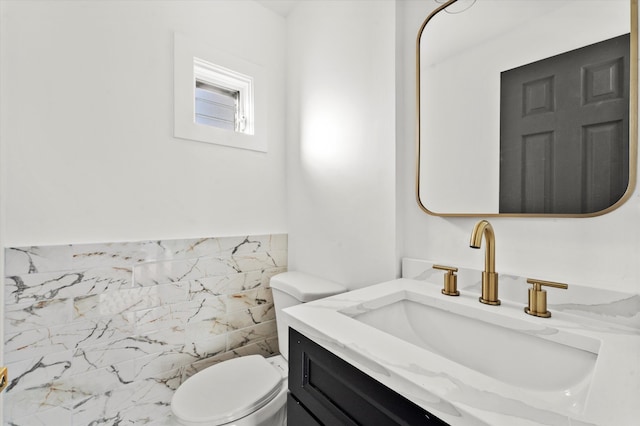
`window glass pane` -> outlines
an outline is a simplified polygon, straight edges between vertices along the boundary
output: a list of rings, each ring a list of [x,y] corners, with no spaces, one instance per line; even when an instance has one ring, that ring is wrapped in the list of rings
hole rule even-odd
[[[207,125],[234,131],[237,127],[236,124],[238,104],[238,92],[231,91],[198,81],[196,81],[195,98],[195,122],[199,124]]]

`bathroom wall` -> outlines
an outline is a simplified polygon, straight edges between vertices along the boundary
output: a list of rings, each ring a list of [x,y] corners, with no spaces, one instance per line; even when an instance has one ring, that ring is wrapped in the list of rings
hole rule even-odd
[[[635,293],[640,292],[640,202],[640,196],[637,190],[621,208],[603,216],[582,219],[532,218],[490,218],[496,233],[496,267],[498,272]],[[398,40],[402,40],[400,67],[403,82],[398,88],[404,101],[399,108],[400,115],[397,151],[399,165],[397,169],[399,217],[398,222],[403,227],[401,256],[425,259],[461,267],[481,269],[484,263],[484,251],[469,249],[470,232],[478,218],[442,218],[427,215],[419,209],[415,199],[415,40],[419,26],[437,4],[431,0],[407,0],[398,2]],[[454,172],[442,179],[456,179]]]
[[[286,231],[284,141],[285,19],[251,0],[179,1],[134,0],[129,1],[73,0],[0,1],[0,169],[2,174],[3,246],[44,245],[270,233]],[[175,32],[262,66],[265,70],[268,105],[268,153],[262,153],[173,138],[173,36]]]
[[[219,361],[247,354],[271,355],[278,352],[275,315],[268,278],[287,269],[287,236],[283,234],[232,237],[116,243],[18,247],[6,249],[5,308],[5,362],[10,372],[10,383],[4,395],[4,424],[23,425],[150,424],[164,421],[170,414],[170,403],[173,392],[186,377]]]
[[[250,0],[181,1],[1,0],[0,5],[0,271],[7,251],[7,268],[0,275],[8,277],[0,314],[6,319],[4,361],[10,366],[11,388],[5,394],[4,423],[20,418],[19,424],[64,424],[73,415],[74,424],[88,424],[95,419],[116,415],[140,425],[140,412],[166,414],[169,393],[184,375],[207,363],[187,366],[205,357],[223,357],[255,351],[273,351],[271,295],[266,286],[269,276],[286,266],[286,205],[284,128],[285,44],[285,19]],[[173,138],[173,37],[176,32],[264,67],[268,92],[268,153],[262,153]],[[261,236],[259,250],[254,243],[239,244],[248,236],[274,235],[277,254],[265,259],[269,243]],[[29,264],[16,265],[16,256],[28,253],[42,261],[34,270]],[[254,321],[263,343],[239,330]],[[214,322],[224,309],[237,309],[237,314]],[[186,326],[195,321],[210,321],[211,329]],[[229,245],[238,246],[237,259],[230,257]],[[204,339],[208,331],[221,333],[224,337]],[[195,273],[201,271],[204,283],[198,288]],[[205,260],[192,265],[191,254]],[[193,329],[180,335],[180,327]],[[126,410],[134,405],[145,408]]]
[[[395,75],[395,1],[319,1],[298,2],[287,18],[287,176],[289,245],[291,268],[311,273],[355,288],[396,277],[399,267],[396,237],[395,140],[396,112]]]

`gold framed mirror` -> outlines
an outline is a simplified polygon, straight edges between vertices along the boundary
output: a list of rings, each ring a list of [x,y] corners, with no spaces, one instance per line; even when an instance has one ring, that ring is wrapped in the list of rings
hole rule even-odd
[[[636,184],[638,101],[638,37],[637,0],[436,0],[438,5],[420,27],[416,42],[417,145],[416,196],[421,210],[436,216],[591,217],[608,213],[621,205],[631,196]]]

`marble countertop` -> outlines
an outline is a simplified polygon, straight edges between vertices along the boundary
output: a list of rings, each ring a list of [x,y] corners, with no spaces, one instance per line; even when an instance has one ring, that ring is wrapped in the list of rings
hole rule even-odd
[[[385,385],[452,425],[490,425],[494,426],[541,425],[581,426],[592,425],[636,425],[640,416],[640,340],[639,314],[637,310],[629,317],[629,305],[637,302],[634,295],[613,294],[606,310],[601,303],[589,300],[588,291],[572,288],[579,296],[579,302],[548,305],[553,314],[551,318],[538,318],[523,314],[524,303],[502,298],[502,306],[490,306],[479,303],[473,286],[465,289],[458,298],[441,295],[442,273],[430,278],[414,279],[401,278],[284,310],[292,327]],[[572,344],[581,341],[595,342],[589,350],[597,354],[596,362],[588,378],[570,389],[540,390],[522,388],[487,375],[352,318],[354,312],[364,312],[409,294],[428,300],[442,310],[461,313],[479,321],[492,320],[524,333],[552,336],[561,343]],[[537,356],[544,357],[546,352],[541,348]],[[441,329],[448,324],[433,324]],[[524,361],[522,368],[529,368]]]

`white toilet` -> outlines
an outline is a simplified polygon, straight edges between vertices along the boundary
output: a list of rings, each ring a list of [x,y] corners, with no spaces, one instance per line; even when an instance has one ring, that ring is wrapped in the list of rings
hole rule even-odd
[[[280,354],[266,359],[259,355],[239,357],[216,364],[195,374],[183,383],[174,394],[171,404],[173,415],[179,424],[189,426],[281,426],[286,424],[286,404],[288,365],[288,326],[280,313],[284,308],[344,292],[346,288],[336,283],[298,272],[286,272],[272,277],[270,283],[273,292]]]

